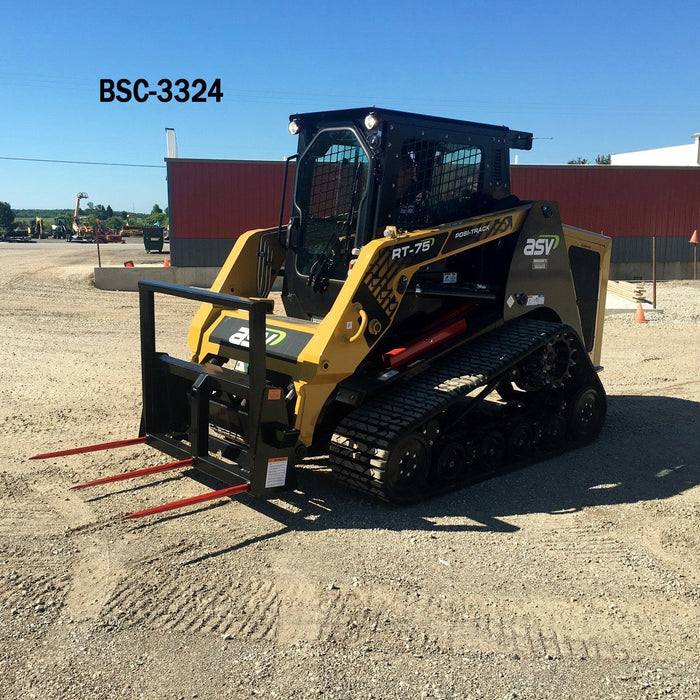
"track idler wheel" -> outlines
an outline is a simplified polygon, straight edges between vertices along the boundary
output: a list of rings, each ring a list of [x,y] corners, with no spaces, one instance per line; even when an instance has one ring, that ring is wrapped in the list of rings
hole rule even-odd
[[[392,502],[398,504],[414,503],[425,496],[430,468],[430,448],[424,436],[419,433],[412,432],[405,435],[398,440],[392,448],[386,463],[384,480],[386,497]]]
[[[602,427],[606,414],[606,404],[605,399],[598,390],[592,387],[585,387],[572,397],[567,410],[567,421],[570,432],[577,441],[587,442],[593,440],[597,435]]]

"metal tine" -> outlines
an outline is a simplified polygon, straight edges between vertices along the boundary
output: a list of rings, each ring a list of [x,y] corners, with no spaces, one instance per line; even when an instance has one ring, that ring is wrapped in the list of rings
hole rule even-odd
[[[103,484],[135,478],[155,473],[168,471],[193,465],[193,458],[187,459],[138,470],[130,471],[110,476],[100,478],[71,487],[71,490],[81,489]]]
[[[123,440],[109,442],[93,445],[45,453],[36,455],[28,458],[34,460],[52,458],[103,450],[145,443],[147,437],[141,437]]]
[[[242,484],[236,486],[230,487],[169,503],[144,510],[131,513],[123,517],[123,520],[135,519],[163,512],[180,508],[197,503],[208,501],[246,492],[249,490],[249,484]]]

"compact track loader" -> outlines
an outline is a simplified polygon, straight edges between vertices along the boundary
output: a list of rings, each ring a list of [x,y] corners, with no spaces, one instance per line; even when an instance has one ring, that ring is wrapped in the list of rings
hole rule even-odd
[[[247,490],[263,497],[295,486],[294,465],[310,453],[326,454],[339,482],[393,504],[409,503],[582,445],[597,437],[606,416],[606,397],[596,371],[599,362],[610,247],[609,238],[562,225],[556,202],[519,200],[510,189],[510,149],[531,149],[533,135],[504,127],[370,108],[291,115],[289,131],[299,137],[296,160],[293,202],[281,205],[279,227],[241,234],[209,292],[149,281],[140,283],[144,410],[141,440],[178,460],[160,469],[191,466],[232,486],[203,496],[202,500]],[[189,330],[190,360],[174,358],[155,348],[154,294],[168,294],[203,302]],[[275,315],[269,293],[280,275],[285,315]],[[282,225],[291,206],[289,224]]]

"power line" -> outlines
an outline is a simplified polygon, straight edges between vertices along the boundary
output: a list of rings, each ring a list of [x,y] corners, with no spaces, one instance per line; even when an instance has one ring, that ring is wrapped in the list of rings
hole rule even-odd
[[[163,165],[135,164],[123,163],[94,162],[88,161],[61,160],[30,158],[12,157],[0,156],[0,159],[5,160],[35,162],[70,164],[98,165],[105,166],[130,167],[151,168],[160,168],[164,169],[167,166]]]

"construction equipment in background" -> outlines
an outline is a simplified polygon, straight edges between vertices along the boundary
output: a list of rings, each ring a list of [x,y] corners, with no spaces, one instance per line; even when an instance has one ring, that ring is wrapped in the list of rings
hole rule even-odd
[[[127,214],[126,223],[121,227],[120,234],[125,237],[138,236],[143,236],[144,232],[144,228],[143,224],[138,223],[138,217],[133,214]]]
[[[43,221],[43,218],[37,217],[32,221],[30,222],[29,233],[32,238],[41,239],[46,238]]]
[[[4,231],[0,228],[0,242],[28,243],[32,242],[28,227],[21,224],[19,224],[13,229]]]
[[[611,239],[563,225],[555,201],[520,201],[510,190],[510,149],[531,149],[532,134],[503,127],[373,108],[291,115],[289,129],[298,136],[297,162],[290,222],[283,227],[284,194],[277,228],[250,231],[240,236],[209,292],[152,281],[140,282],[143,409],[140,440],[176,460],[155,469],[194,468],[227,484],[227,488],[197,497],[197,502],[245,491],[264,498],[295,487],[295,465],[311,454],[326,454],[337,480],[363,493],[396,504],[411,503],[584,445],[597,437],[606,417],[606,396],[596,371],[600,356]],[[202,303],[189,329],[190,360],[173,358],[156,347],[155,294],[171,295]],[[282,274],[284,315],[275,314],[270,292]],[[144,515],[192,503],[190,499],[138,513]],[[142,471],[108,479],[143,475]]]
[[[80,206],[80,201],[89,197],[88,193],[79,192],[76,197],[76,201],[73,218],[72,229],[72,234],[66,238],[67,241],[84,242],[94,242],[94,230],[91,225],[83,223],[81,225]]]
[[[115,233],[112,229],[103,229],[100,219],[95,219],[95,225],[83,221],[79,211],[80,200],[88,198],[88,194],[83,192],[79,192],[76,198],[71,235],[67,237],[68,241],[84,243],[120,243],[124,241],[121,233]]]
[[[62,218],[55,219],[55,223],[51,225],[51,237],[55,239],[63,239],[67,238],[70,234],[70,230],[66,224],[65,220]]]
[[[109,243],[124,243],[121,233],[117,233],[111,229],[103,229],[100,219],[96,219],[96,223],[94,229],[94,237],[97,242],[106,244]]]

